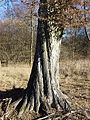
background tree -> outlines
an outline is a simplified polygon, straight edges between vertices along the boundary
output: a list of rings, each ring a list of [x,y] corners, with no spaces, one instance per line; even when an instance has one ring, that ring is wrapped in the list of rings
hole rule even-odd
[[[90,47],[90,43],[87,39],[86,35],[83,33],[84,34],[73,35],[69,36],[66,40],[65,37],[62,42],[61,54],[61,58],[64,59],[69,59],[73,60],[84,59],[89,58],[89,50],[90,52],[89,47]],[[81,30],[84,31],[84,29]]]
[[[4,52],[5,50],[10,58],[10,61],[8,62],[15,62],[13,63],[20,62],[26,62],[26,61],[30,63],[31,65],[31,57],[35,50],[33,49],[36,47],[33,47],[32,47],[31,43],[32,44],[32,39],[34,39],[33,42],[34,43],[33,45],[34,46],[35,42],[34,44],[36,34],[36,26],[34,18],[32,21],[32,17],[31,10],[33,9],[30,9],[29,11],[28,6],[27,6],[21,2],[20,1],[6,0],[4,5],[2,6],[5,7],[6,7],[4,19],[3,22],[1,19],[0,23],[3,24],[0,26],[1,32],[2,34],[0,38],[0,42],[2,47],[0,47]],[[15,41],[19,41],[19,45],[18,43],[17,45],[18,42]],[[31,50],[31,47],[33,48]],[[4,39],[3,41],[1,40]]]

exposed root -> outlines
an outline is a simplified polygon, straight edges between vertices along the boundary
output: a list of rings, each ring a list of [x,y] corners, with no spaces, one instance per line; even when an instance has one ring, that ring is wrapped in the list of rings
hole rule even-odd
[[[10,118],[10,116],[12,116],[16,109],[18,116],[18,118],[20,118],[22,114],[26,111],[26,112],[29,111],[34,111],[41,114],[42,115],[47,116],[45,117],[49,118],[48,115],[52,113],[52,111],[51,107],[53,107],[59,110],[59,111],[63,111],[62,114],[64,113],[64,114],[68,112],[69,110],[70,112],[70,108],[69,104],[64,97],[61,91],[57,90],[54,91],[53,89],[52,95],[53,93],[52,100],[53,100],[51,104],[49,102],[49,98],[47,98],[44,94],[44,97],[41,97],[39,91],[40,93],[39,89],[40,91],[39,86],[37,89],[37,91],[33,92],[29,90],[26,89],[24,95],[23,93],[23,97],[22,97],[16,101],[11,100],[13,99],[9,99],[5,102],[7,102],[6,108],[4,112],[4,115],[0,118],[3,120],[5,119],[3,118]],[[38,86],[40,85],[36,85]]]
[[[18,117],[19,117],[26,111],[33,111],[33,110],[40,113],[40,114],[47,115],[51,112],[50,111],[51,107],[56,107],[56,109],[60,110],[62,107],[63,114],[68,113],[66,112],[70,111],[70,107],[68,103],[65,99],[61,99],[64,101],[62,103],[61,100],[58,96],[54,96],[55,99],[54,100],[52,104],[54,105],[49,105],[46,98],[44,100],[40,100],[40,98],[38,102],[35,102],[36,98],[35,100],[34,96],[30,95],[32,96],[28,96],[27,93],[24,97],[13,103],[12,103],[14,107],[15,111],[16,109],[18,113]],[[65,108],[65,112],[64,110]]]
[[[9,115],[10,117],[15,110],[16,110],[19,118],[20,118],[22,114],[26,111],[26,112],[29,111],[34,111],[43,115],[46,116],[51,113],[51,107],[53,107],[60,111],[60,110],[63,111],[62,114],[65,114],[70,111],[70,106],[68,102],[64,96],[63,96],[62,92],[56,89],[52,90],[52,103],[49,103],[49,101],[50,101],[48,97],[43,93],[44,96],[42,98],[40,95],[40,89],[38,84],[37,86],[37,90],[36,87],[34,92],[26,89],[25,92],[26,93],[22,95],[24,96],[22,97],[16,101],[15,102],[12,100],[11,99],[9,100],[8,101],[7,107],[5,112],[4,113],[4,117],[3,115],[2,119],[3,117],[8,118]],[[9,109],[12,107],[14,109]]]
[[[23,113],[24,112],[30,110],[30,111],[34,110],[34,103],[35,105],[34,100],[35,100],[33,95],[31,98],[30,96],[28,97],[27,95],[22,98],[13,103],[11,103],[11,99],[6,99],[4,100],[4,104],[5,104],[5,100],[6,100],[7,104],[6,109],[7,110],[3,112],[5,112],[1,118],[0,116],[0,120],[3,120],[9,118],[13,115],[15,108],[18,112],[18,117],[20,118]],[[67,118],[73,115],[74,114],[78,114],[82,116],[86,116],[84,117],[87,118],[89,120],[90,118],[90,116],[86,113],[90,112],[90,110],[87,109],[83,110],[82,109],[76,110],[72,110],[68,112],[63,114],[63,112],[62,112],[63,110],[60,110],[61,115],[59,114],[56,118],[55,112],[51,112],[49,107],[50,107],[46,101],[47,101],[45,98],[45,100],[41,102],[40,100],[40,104],[39,113],[41,109],[41,112],[42,110],[44,114],[41,114],[44,116],[37,118],[37,120],[41,120],[48,119],[54,117],[55,117],[55,120],[61,119],[62,120]],[[55,102],[59,105],[58,106],[62,105],[59,103],[59,98],[56,97],[57,102]],[[10,110],[10,106],[12,105],[14,106],[13,110]],[[66,101],[63,102],[67,103]]]

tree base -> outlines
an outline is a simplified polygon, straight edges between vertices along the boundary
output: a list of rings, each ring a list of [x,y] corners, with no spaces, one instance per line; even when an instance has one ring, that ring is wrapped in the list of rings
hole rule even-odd
[[[63,94],[62,93],[62,97],[60,93],[60,97],[58,94],[54,94],[53,97],[53,101],[50,105],[48,102],[49,101],[47,97],[45,95],[44,98],[42,98],[38,99],[38,97],[36,98],[34,94],[30,94],[29,91],[26,90],[24,95],[23,96],[23,97],[12,103],[13,102],[9,103],[10,106],[10,103],[13,107],[14,105],[14,110],[16,110],[18,114],[19,118],[26,110],[26,112],[29,111],[36,111],[34,112],[39,113],[43,115],[48,115],[50,112],[51,114],[52,108],[55,109],[53,108],[57,109],[57,110],[62,112],[62,114],[65,114],[70,111],[71,108],[69,103],[66,98],[65,98]]]
[[[40,86],[38,87],[37,85],[37,89],[36,88],[32,89],[31,87],[31,90],[29,89],[22,90],[24,91],[21,93],[20,92],[18,98],[15,93],[15,89],[10,91],[14,91],[14,93],[13,93],[15,96],[12,97],[12,95],[11,95],[12,99],[10,99],[10,93],[9,95],[9,99],[5,99],[5,102],[3,102],[2,106],[4,113],[4,115],[6,118],[14,112],[12,111],[15,111],[16,110],[18,114],[18,117],[21,117],[24,112],[32,111],[30,112],[35,111],[36,113],[40,113],[43,117],[43,115],[45,116],[51,113],[53,113],[53,109],[55,112],[55,110],[59,111],[63,114],[65,114],[70,111],[71,108],[69,103],[65,96],[64,95],[60,90],[56,89],[57,90],[53,89],[52,90],[52,97],[50,97],[46,96],[43,92],[44,97],[40,96],[40,91],[41,93],[40,89],[38,89]],[[38,90],[36,92],[36,93],[39,92],[37,93],[39,94],[35,94],[35,90]],[[52,102],[49,101],[52,99]],[[6,104],[7,102],[7,106]],[[4,107],[5,106],[7,107]]]

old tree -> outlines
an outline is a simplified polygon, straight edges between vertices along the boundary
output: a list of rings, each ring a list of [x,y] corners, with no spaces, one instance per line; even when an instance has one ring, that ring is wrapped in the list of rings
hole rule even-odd
[[[68,101],[65,99],[64,95],[60,89],[59,86],[59,61],[61,37],[62,37],[64,28],[62,23],[63,17],[62,19],[63,10],[67,8],[69,3],[66,1],[61,0],[59,3],[59,0],[54,1],[52,0],[40,0],[40,4],[38,12],[39,17],[38,22],[37,35],[36,48],[34,60],[32,69],[30,77],[26,90],[25,94],[22,99],[21,98],[16,108],[18,111],[22,113],[21,110],[26,110],[24,109],[34,110],[37,112],[38,112],[43,109],[43,105],[45,107],[44,109],[46,109],[45,111],[49,112],[49,110],[52,106],[58,109],[62,109],[64,112],[68,112],[70,110],[70,106]],[[61,17],[61,21],[60,19]]]
[[[59,82],[59,63],[60,49],[61,39],[63,34],[64,28],[64,27],[72,24],[73,28],[75,25],[78,26],[78,23],[82,25],[86,25],[88,21],[88,20],[85,22],[83,22],[83,17],[80,16],[81,13],[83,13],[83,11],[79,10],[76,6],[75,4],[82,4],[79,1],[75,0],[40,0],[39,8],[38,13],[38,25],[37,32],[36,49],[35,53],[34,60],[30,77],[27,87],[25,90],[25,94],[23,94],[23,97],[17,101],[16,102],[16,107],[17,111],[21,114],[22,113],[26,110],[36,110],[34,111],[39,112],[45,109],[44,113],[45,111],[47,114],[50,110],[52,106],[53,107],[59,110],[59,109],[66,113],[69,111],[70,111],[71,107],[68,101],[60,89]],[[85,11],[86,13],[88,12],[86,11]],[[81,19],[81,23],[80,21]]]
[[[17,108],[20,112],[23,107],[23,111],[25,109],[35,110],[36,112],[40,112],[38,111],[44,108],[41,108],[44,106],[47,112],[48,110],[49,112],[50,107],[53,106],[57,108],[57,109],[61,108],[64,111],[68,111],[70,110],[70,106],[68,102],[64,97],[64,96],[59,87],[59,78],[58,80],[59,74],[59,64],[60,46],[60,38],[62,37],[63,33],[63,26],[60,22],[59,25],[55,24],[55,20],[54,15],[58,12],[59,12],[58,14],[62,15],[62,9],[58,11],[57,11],[61,6],[60,4],[64,5],[66,7],[65,1],[63,4],[63,1],[59,3],[59,1],[57,4],[57,1],[50,1],[52,2],[51,5],[49,0],[40,0],[40,5],[38,13],[40,18],[38,20],[37,37],[36,46],[36,50],[33,65],[32,70],[28,84],[26,90],[25,94],[21,100],[20,99],[19,103],[16,108],[16,110]],[[58,24],[58,20],[57,18],[57,22]]]

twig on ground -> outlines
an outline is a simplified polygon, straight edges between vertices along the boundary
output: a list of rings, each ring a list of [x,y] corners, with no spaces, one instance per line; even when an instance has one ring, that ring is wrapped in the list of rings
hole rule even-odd
[[[48,115],[37,119],[35,120],[45,120],[45,119],[50,117],[56,114],[54,113],[52,113]]]
[[[84,110],[78,109],[80,110],[74,110],[62,116],[63,117],[60,116],[54,119],[56,120],[61,119],[62,120],[72,114],[76,113],[80,114],[80,112],[83,112],[83,115],[89,120],[90,120],[90,116],[88,115],[88,111],[90,114],[90,110],[86,109]]]

